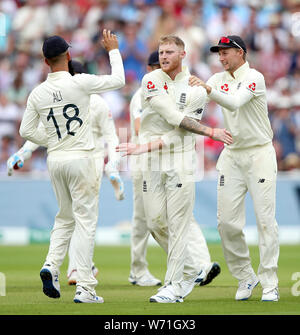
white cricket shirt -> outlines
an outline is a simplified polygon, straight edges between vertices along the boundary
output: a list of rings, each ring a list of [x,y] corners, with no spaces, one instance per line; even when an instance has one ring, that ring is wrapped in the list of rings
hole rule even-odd
[[[20,135],[30,141],[48,147],[48,154],[52,151],[81,151],[92,150],[95,146],[93,136],[91,129],[91,119],[89,113],[90,99],[90,95],[121,88],[125,83],[125,77],[122,59],[119,50],[113,49],[109,54],[112,70],[112,75],[98,75],[80,74],[73,76],[69,73],[65,71],[56,72],[48,74],[48,79],[36,87],[31,93],[28,99],[26,108],[20,128]],[[38,127],[39,120],[44,125],[45,131],[41,131]]]
[[[212,90],[208,97],[222,106],[222,110],[224,117],[224,123],[225,127],[232,135],[234,143],[228,146],[229,149],[240,149],[263,145],[272,141],[273,134],[268,116],[265,81],[263,75],[254,69],[250,68],[248,61],[234,72],[234,78],[226,71],[214,75],[207,81],[207,85],[211,86]]]
[[[188,69],[184,67],[182,71],[173,80],[164,72],[160,69],[154,71],[144,76],[142,83],[142,106],[141,125],[139,137],[141,143],[148,143],[168,133],[168,141],[164,138],[165,143],[168,145],[161,150],[161,155],[165,156],[169,155],[174,168],[184,170],[188,169],[193,170],[192,166],[194,160],[195,138],[194,134],[178,127],[185,115],[184,110],[189,104],[191,100],[191,95],[192,89],[188,84],[188,80],[190,76]],[[163,101],[168,94],[168,99],[163,113],[159,113],[152,108],[147,98],[157,96]],[[159,155],[153,152],[151,157]],[[205,102],[206,94],[204,94],[203,103]]]
[[[94,139],[95,144],[94,153],[95,157],[104,158],[105,152],[105,143],[107,143],[107,148],[108,152],[109,160],[116,160],[119,156],[115,149],[119,143],[119,139],[116,132],[114,121],[111,114],[109,110],[109,106],[101,96],[94,94],[90,96],[90,116],[92,127],[92,131]],[[23,146],[23,150],[34,151],[40,146],[30,141],[26,141]],[[39,123],[39,129],[44,132],[45,132],[44,124]]]
[[[113,118],[108,105],[104,99],[100,95],[93,94],[90,98],[90,110],[91,116],[92,130],[94,137],[95,147],[94,152],[95,156],[104,157],[105,151],[105,143],[107,144],[107,148],[108,152],[109,160],[116,160],[119,156],[115,149],[119,143],[119,139],[117,135]]]

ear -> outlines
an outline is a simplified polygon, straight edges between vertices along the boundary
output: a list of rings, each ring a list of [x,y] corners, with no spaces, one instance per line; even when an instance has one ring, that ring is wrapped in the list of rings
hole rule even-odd
[[[47,59],[45,58],[44,60],[47,65],[50,66],[50,65]]]
[[[69,50],[66,55],[67,55],[67,60],[70,61],[71,60],[71,56],[69,52]]]
[[[183,49],[180,53],[181,60],[182,59],[184,59],[186,55],[186,51],[184,50]]]

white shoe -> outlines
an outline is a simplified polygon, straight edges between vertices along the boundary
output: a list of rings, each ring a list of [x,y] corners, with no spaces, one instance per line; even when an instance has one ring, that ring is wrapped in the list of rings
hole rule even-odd
[[[212,263],[211,264],[211,265],[207,272],[207,276],[200,282],[200,286],[203,286],[209,284],[214,278],[220,274],[221,270],[221,269],[220,265],[216,262]]]
[[[239,281],[239,284],[238,289],[236,293],[235,300],[246,300],[250,298],[252,294],[253,289],[256,287],[259,282],[258,278],[255,276],[257,275],[253,275],[253,276],[245,280]]]
[[[278,288],[276,287],[277,288],[269,289],[263,289],[263,292],[261,301],[273,301],[277,302],[279,299],[280,298]]]
[[[76,289],[76,291],[75,296],[73,301],[76,303],[104,303],[104,299],[91,293],[83,287],[82,286],[78,286]]]
[[[139,278],[133,277],[135,276],[130,275],[128,279],[131,284],[141,286],[159,286],[161,285],[161,281],[153,276],[152,274],[148,273]]]
[[[173,287],[171,286],[173,285],[168,285],[159,289],[159,290],[157,294],[150,297],[150,302],[165,303],[172,303],[183,302],[183,298],[178,296],[175,296]]]
[[[43,283],[43,291],[46,296],[53,298],[59,298],[60,296],[60,292],[59,275],[59,271],[49,264],[44,264],[40,272],[40,277]]]
[[[183,294],[182,293],[183,298],[187,297],[192,291],[195,286],[203,281],[203,280],[207,275],[205,271],[203,270],[202,270],[196,275],[188,279],[184,279],[181,283],[182,290]]]
[[[68,277],[68,285],[76,285],[77,281],[77,270],[75,269],[73,269]],[[98,276],[99,271],[97,267],[93,266],[92,269],[93,276],[96,278],[97,274]]]

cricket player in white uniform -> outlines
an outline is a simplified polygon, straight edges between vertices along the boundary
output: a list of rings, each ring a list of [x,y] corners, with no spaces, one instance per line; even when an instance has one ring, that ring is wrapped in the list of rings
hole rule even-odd
[[[225,147],[220,156],[217,165],[217,169],[219,173],[218,190],[218,229],[221,237],[225,260],[231,273],[239,282],[235,300],[246,300],[250,298],[253,288],[260,282],[263,289],[262,301],[278,301],[279,297],[277,272],[279,253],[278,227],[275,217],[275,207],[277,166],[275,150],[272,144],[273,134],[268,116],[265,80],[261,73],[250,67],[246,59],[247,50],[244,41],[237,35],[220,38],[218,45],[211,47],[210,51],[219,53],[219,59],[225,71],[214,75],[205,83],[198,81],[206,90],[209,98],[222,106],[225,126],[231,133],[235,143]],[[248,248],[243,231],[245,223],[245,196],[248,191],[253,201],[258,231],[258,243],[260,254],[260,262],[256,276],[252,267]]]
[[[195,267],[194,260],[187,244],[194,203],[194,161],[194,139],[190,132],[212,137],[228,144],[232,143],[231,134],[224,129],[213,129],[200,124],[193,118],[185,116],[180,110],[176,103],[186,104],[180,100],[186,99],[186,103],[189,103],[189,93],[187,88],[185,96],[176,97],[176,92],[174,82],[181,82],[183,87],[188,88],[188,78],[186,73],[182,71],[182,60],[185,54],[183,41],[175,36],[169,36],[160,40],[159,49],[159,56],[161,68],[145,75],[142,81],[142,90],[143,94],[141,124],[139,136],[140,144],[124,144],[119,146],[118,150],[131,154],[136,154],[160,148],[159,152],[152,151],[144,157],[142,166],[143,176],[143,186],[144,204],[149,228],[154,238],[168,252],[167,271],[165,278],[165,286],[160,289],[158,293],[150,298],[150,302],[168,303],[183,302],[183,297],[190,293],[196,283],[207,275]],[[173,147],[164,145],[161,137],[167,133],[179,128],[181,128]],[[198,104],[202,106],[205,101],[206,96],[201,89],[202,99],[198,99]],[[184,273],[190,277],[184,279]]]
[[[99,303],[104,302],[103,298],[96,295],[95,287],[98,283],[92,273],[92,261],[98,213],[98,207],[99,177],[93,152],[95,146],[93,136],[89,105],[90,105],[90,95],[114,89],[118,89],[125,85],[125,79],[122,59],[118,49],[118,41],[116,36],[109,31],[103,30],[103,44],[109,54],[112,71],[111,75],[104,75],[100,76],[84,74],[73,76],[69,73],[68,62],[70,61],[69,46],[64,39],[58,36],[53,36],[45,40],[43,47],[45,62],[51,67],[51,72],[48,76],[47,80],[36,87],[29,96],[26,109],[20,127],[20,135],[26,139],[48,148],[47,163],[50,177],[58,203],[59,208],[51,234],[49,250],[44,264],[40,272],[40,276],[43,283],[43,293],[52,298],[60,298],[59,269],[65,256],[76,224],[79,238],[75,246],[75,260],[77,268],[77,281],[74,302]],[[40,120],[45,128],[42,132],[38,127]]]
[[[119,165],[120,158],[115,149],[119,143],[119,139],[117,135],[113,119],[108,106],[104,99],[100,96],[96,94],[91,96],[90,101],[90,111],[92,120],[94,139],[96,146],[94,150],[94,156],[96,160],[96,166],[99,176],[99,190],[101,183],[105,153],[105,143],[107,143],[107,148],[109,161],[106,165],[114,168],[106,169],[107,175],[114,189],[116,200],[124,200],[124,185],[117,169],[112,170]],[[34,151],[40,146],[27,140],[22,147],[7,160],[7,171],[9,176],[11,176],[14,169],[18,169],[23,167],[25,161],[29,159]],[[76,243],[77,230],[75,225],[75,229],[71,239],[68,252],[69,256],[69,261],[67,274],[69,286],[76,284],[77,276],[77,271],[75,262],[74,243]],[[70,73],[73,74],[87,73],[83,65],[79,61],[72,60],[69,64]],[[98,269],[93,262],[92,267],[93,275],[96,277],[98,273]],[[43,128],[43,123],[39,125]]]
[[[133,212],[131,234],[131,253],[130,274],[128,279],[133,285],[144,286],[154,286],[161,285],[161,281],[153,276],[148,269],[148,264],[146,258],[148,241],[150,234],[147,224],[143,201],[143,194],[142,190],[143,186],[143,181],[142,172],[140,164],[140,156],[132,156],[130,161],[131,165],[131,173],[133,188]],[[140,87],[132,97],[129,108],[130,110],[131,143],[139,144],[138,136],[140,125],[140,119],[142,111],[141,104],[141,95],[142,91]],[[160,67],[158,57],[155,58],[155,53],[152,53],[148,60],[148,71],[151,71]]]
[[[136,155],[131,157],[131,170],[133,185],[134,202],[133,209],[133,216],[131,246],[131,267],[129,281],[134,284],[142,286],[153,286],[162,283],[150,274],[148,268],[148,264],[146,260],[146,251],[148,239],[150,233],[147,224],[143,201],[143,179],[140,161],[140,156]],[[205,239],[199,226],[193,215],[190,232],[190,239],[189,246],[192,242],[191,251],[194,255],[198,270],[204,263],[208,276],[200,283],[200,287],[211,282],[220,272],[220,268],[219,264],[215,262],[211,262],[210,254]],[[140,120],[142,112],[141,101],[142,103],[142,91],[140,87],[131,99],[130,106],[131,136],[131,142],[135,144],[139,144],[138,135],[140,124]],[[160,68],[158,51],[154,51],[149,57],[147,67],[148,73],[159,68]],[[180,85],[179,89],[177,93],[179,97],[186,93],[182,90],[184,85]],[[172,135],[178,136],[178,131],[175,131]],[[167,238],[163,245],[168,245]],[[197,117],[202,116],[202,111]]]

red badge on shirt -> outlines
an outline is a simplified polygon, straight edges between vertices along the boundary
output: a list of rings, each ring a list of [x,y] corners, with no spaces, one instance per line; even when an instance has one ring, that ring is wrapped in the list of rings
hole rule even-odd
[[[147,88],[150,90],[155,88],[155,85],[151,82],[153,81],[149,81],[147,84]]]
[[[227,92],[229,89],[228,84],[225,83],[225,84],[221,86],[221,90]]]
[[[166,81],[163,88],[164,88],[167,92],[168,88]]]
[[[254,82],[252,83],[248,86],[249,88],[250,89],[254,92],[256,88],[256,84]]]

